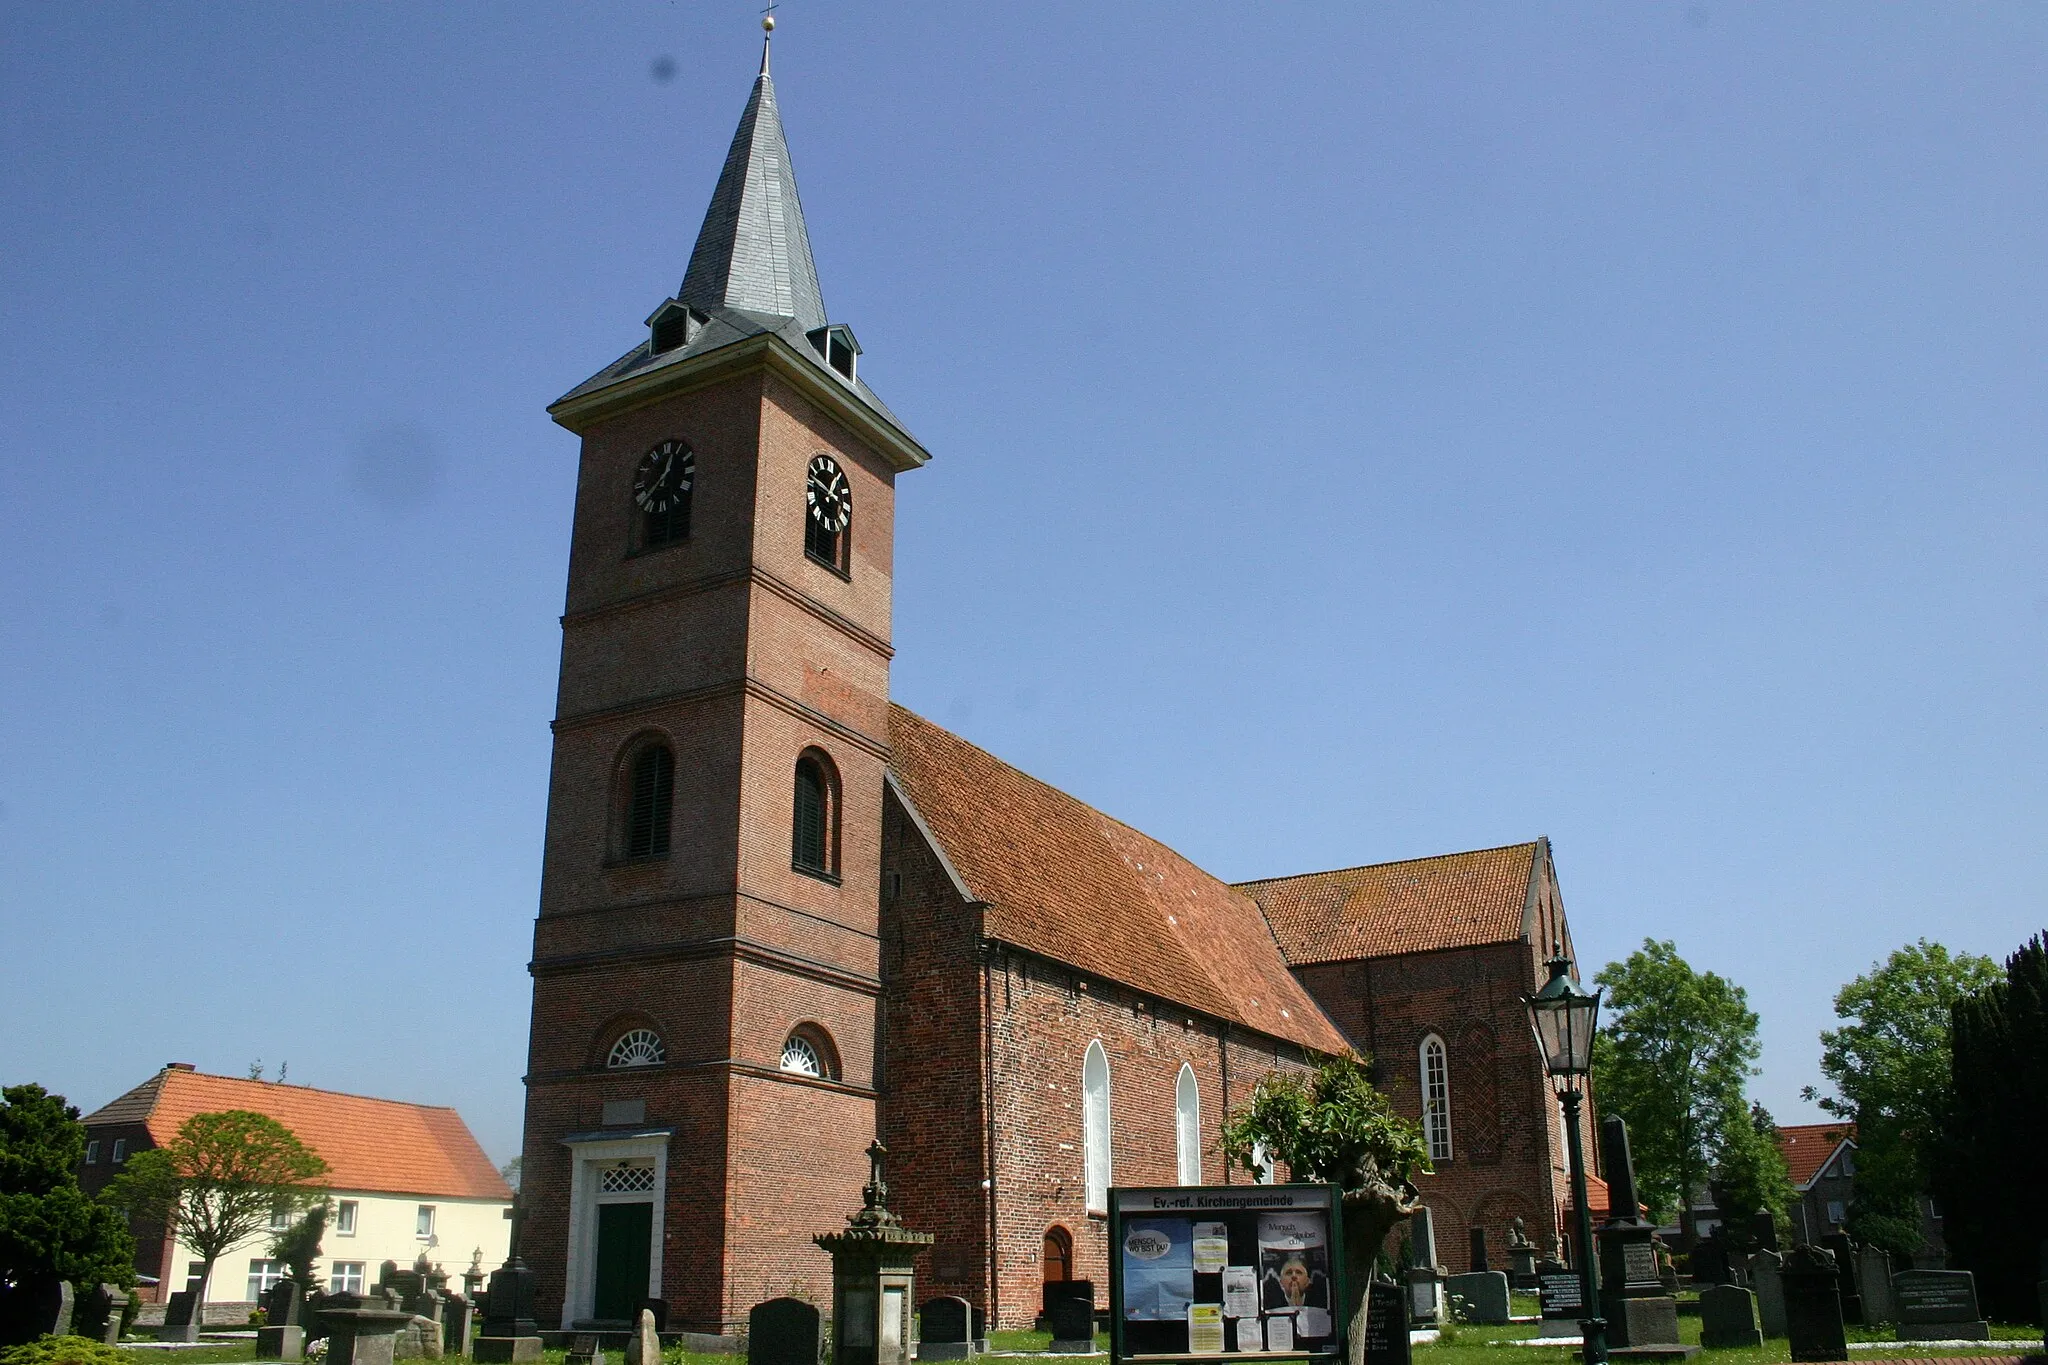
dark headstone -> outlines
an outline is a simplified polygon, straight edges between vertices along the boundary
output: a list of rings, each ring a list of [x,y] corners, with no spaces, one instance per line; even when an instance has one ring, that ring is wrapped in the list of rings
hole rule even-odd
[[[1776,1219],[1769,1211],[1761,1211],[1752,1216],[1748,1233],[1751,1242],[1759,1249],[1778,1250],[1779,1246]]]
[[[541,1360],[542,1344],[534,1316],[535,1300],[534,1272],[515,1255],[491,1275],[482,1332],[475,1340],[469,1352],[474,1360],[500,1365]]]
[[[1413,1249],[1413,1265],[1434,1269],[1439,1267],[1434,1231],[1433,1212],[1426,1206],[1420,1206],[1410,1217],[1410,1236]]]
[[[972,1310],[964,1298],[945,1296],[927,1300],[920,1308],[921,1326],[918,1360],[959,1360],[972,1355]]]
[[[1489,1265],[1485,1231],[1482,1226],[1473,1226],[1469,1230],[1470,1271],[1474,1273],[1485,1272],[1491,1269]]]
[[[1091,1280],[1053,1280],[1042,1282],[1041,1314],[1049,1317],[1054,1302],[1059,1299],[1078,1298],[1086,1300],[1091,1306],[1094,1302],[1094,1287]]]
[[[1489,1325],[1504,1325],[1510,1321],[1510,1303],[1507,1276],[1499,1271],[1483,1271],[1451,1277],[1444,1282],[1445,1294],[1454,1299],[1462,1299],[1467,1321],[1474,1324]]]
[[[771,1300],[755,1306],[749,1314],[748,1365],[820,1365],[822,1342],[819,1312],[813,1305],[797,1299],[785,1297]]]
[[[1443,1293],[1442,1278],[1435,1268],[1417,1263],[1410,1266],[1406,1273],[1410,1326],[1437,1325],[1443,1320]]]
[[[295,1280],[283,1279],[262,1294],[262,1306],[268,1325],[274,1327],[302,1325],[301,1316],[304,1288]]]
[[[1770,1338],[1784,1337],[1787,1332],[1786,1310],[1782,1277],[1782,1258],[1777,1251],[1768,1248],[1756,1253],[1751,1259],[1750,1271],[1762,1334]]]
[[[1988,1339],[1988,1326],[1980,1312],[1971,1271],[1910,1270],[1899,1273],[1892,1278],[1898,1316],[1898,1334],[1901,1340]]]
[[[1731,1285],[1716,1285],[1703,1290],[1699,1298],[1702,1326],[1702,1345],[1709,1349],[1741,1349],[1759,1347],[1763,1337],[1758,1329],[1754,1296],[1751,1291]]]
[[[986,1314],[979,1306],[972,1308],[970,1330],[977,1352],[988,1352]]]
[[[1786,1256],[1781,1273],[1791,1360],[1796,1361],[1843,1361],[1848,1356],[1837,1270],[1832,1257],[1822,1248],[1801,1245]]]
[[[78,1300],[74,1310],[73,1333],[111,1346],[117,1346],[120,1339],[122,1319],[128,1302],[128,1294],[116,1286],[102,1283]]]
[[[0,1280],[0,1346],[24,1345],[45,1335],[71,1335],[75,1303],[72,1286],[68,1282],[45,1276],[31,1276],[12,1286]]]
[[[1405,1294],[1401,1286],[1390,1281],[1376,1278],[1369,1284],[1365,1353],[1365,1365],[1410,1365],[1412,1360]]]
[[[475,1305],[460,1295],[452,1295],[447,1299],[442,1320],[444,1351],[447,1355],[462,1356],[467,1355],[477,1319]]]
[[[1696,1243],[1690,1257],[1691,1276],[1696,1285],[1719,1285],[1732,1284],[1734,1279],[1727,1249],[1718,1239],[1709,1237]]]
[[[173,1292],[167,1304],[164,1322],[158,1333],[159,1340],[182,1342],[197,1342],[200,1328],[196,1290],[187,1289]]]
[[[601,1351],[600,1338],[594,1333],[582,1333],[572,1337],[565,1351],[565,1365],[594,1365]]]
[[[1602,1170],[1608,1187],[1609,1207],[1606,1223],[1635,1223],[1639,1218],[1639,1204],[1626,1123],[1620,1116],[1610,1114],[1602,1118],[1600,1136],[1603,1165]]]
[[[1548,1321],[1566,1321],[1575,1323],[1585,1317],[1582,1280],[1579,1273],[1552,1262],[1539,1269],[1539,1299],[1542,1317]]]
[[[295,1361],[304,1359],[305,1329],[295,1324],[279,1326],[265,1326],[257,1330],[255,1352],[256,1359]]]
[[[1832,1233],[1824,1237],[1820,1243],[1832,1254],[1838,1277],[1838,1290],[1842,1303],[1843,1318],[1846,1323],[1860,1324],[1864,1321],[1859,1287],[1856,1278],[1858,1256],[1856,1245],[1845,1233]]]
[[[1083,1298],[1072,1294],[1053,1300],[1048,1306],[1047,1317],[1052,1339],[1050,1350],[1067,1353],[1093,1350],[1095,1312],[1091,1286],[1091,1297]]]

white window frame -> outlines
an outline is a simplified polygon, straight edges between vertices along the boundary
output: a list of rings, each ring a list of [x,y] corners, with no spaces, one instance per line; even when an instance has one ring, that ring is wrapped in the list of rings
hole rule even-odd
[[[84,1164],[89,1165],[98,1165],[98,1156],[101,1143],[97,1140],[89,1140],[86,1145]]]
[[[431,1242],[435,1239],[437,1205],[421,1204],[416,1207],[415,1240]]]
[[[287,1268],[282,1260],[266,1258],[252,1258],[249,1263],[249,1269],[246,1286],[249,1300],[254,1301],[260,1300],[263,1294],[286,1277]]]
[[[342,1200],[337,1202],[335,1225],[336,1234],[340,1236],[355,1236],[359,1213],[358,1200]]]
[[[113,1141],[111,1153],[111,1164],[124,1164],[126,1157],[127,1142],[125,1138],[120,1138]]]
[[[1199,1186],[1202,1182],[1202,1151],[1199,1085],[1190,1064],[1184,1062],[1175,1081],[1175,1128],[1178,1184]]]
[[[1452,1138],[1448,1049],[1443,1037],[1431,1032],[1422,1041],[1418,1051],[1422,1107],[1422,1123],[1428,1153],[1432,1162],[1452,1160],[1454,1153]]]
[[[288,1230],[292,1223],[292,1212],[290,1204],[285,1201],[278,1201],[273,1203],[269,1216],[268,1229],[273,1232],[280,1232]]]
[[[329,1263],[327,1278],[329,1291],[337,1293],[363,1294],[366,1281],[366,1261],[334,1261]]]
[[[1106,1052],[1099,1038],[1091,1041],[1085,1052],[1082,1073],[1084,1173],[1087,1211],[1107,1214],[1107,1193],[1113,1181],[1113,1133],[1110,1074]]]

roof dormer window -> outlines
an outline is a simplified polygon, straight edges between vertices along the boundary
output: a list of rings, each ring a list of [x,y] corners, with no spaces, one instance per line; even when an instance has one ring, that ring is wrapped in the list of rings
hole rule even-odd
[[[709,317],[672,298],[663,303],[647,320],[650,331],[652,353],[658,355],[684,347],[694,339]]]
[[[829,367],[849,382],[856,380],[857,357],[861,349],[850,328],[843,324],[829,324],[806,333],[808,338]]]

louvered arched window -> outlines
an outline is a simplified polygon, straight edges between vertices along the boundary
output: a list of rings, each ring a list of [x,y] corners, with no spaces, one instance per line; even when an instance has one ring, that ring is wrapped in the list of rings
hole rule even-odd
[[[1098,1039],[1090,1043],[1085,1053],[1083,1075],[1083,1103],[1085,1183],[1087,1208],[1093,1212],[1107,1212],[1107,1192],[1112,1180],[1111,1143],[1110,1078],[1106,1052]]]
[[[818,750],[808,750],[799,758],[795,768],[792,839],[792,865],[797,870],[828,877],[836,877],[838,848],[836,775],[828,759]]]
[[[670,831],[673,795],[673,755],[665,744],[653,743],[641,748],[635,755],[630,765],[624,827],[623,854],[628,858],[664,857],[670,852]]]
[[[1431,1034],[1424,1039],[1420,1049],[1423,1128],[1430,1158],[1433,1162],[1449,1160],[1452,1156],[1447,1050],[1441,1037]]]
[[[1178,1182],[1183,1185],[1197,1185],[1202,1183],[1202,1161],[1199,1086],[1190,1065],[1184,1063],[1178,1075],[1175,1087],[1177,1170]]]

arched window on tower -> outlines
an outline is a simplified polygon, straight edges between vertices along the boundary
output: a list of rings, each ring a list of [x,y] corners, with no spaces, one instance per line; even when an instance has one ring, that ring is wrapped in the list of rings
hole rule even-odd
[[[792,838],[792,867],[797,870],[836,881],[838,868],[838,783],[831,762],[820,750],[805,750],[795,765]]]
[[[1093,1040],[1086,1049],[1083,1072],[1083,1137],[1087,1210],[1107,1213],[1107,1194],[1112,1178],[1111,1145],[1110,1077],[1106,1053],[1099,1040]]]
[[[1431,1033],[1423,1040],[1420,1051],[1423,1128],[1430,1158],[1433,1162],[1451,1160],[1452,1149],[1447,1050],[1441,1037]]]
[[[1185,1185],[1199,1185],[1202,1181],[1202,1160],[1199,1088],[1191,1066],[1184,1063],[1177,1077],[1175,1088],[1177,1171],[1178,1183]]]
[[[673,792],[673,759],[671,751],[664,743],[649,743],[635,753],[629,766],[624,822],[623,855],[628,858],[666,857],[669,853]]]

